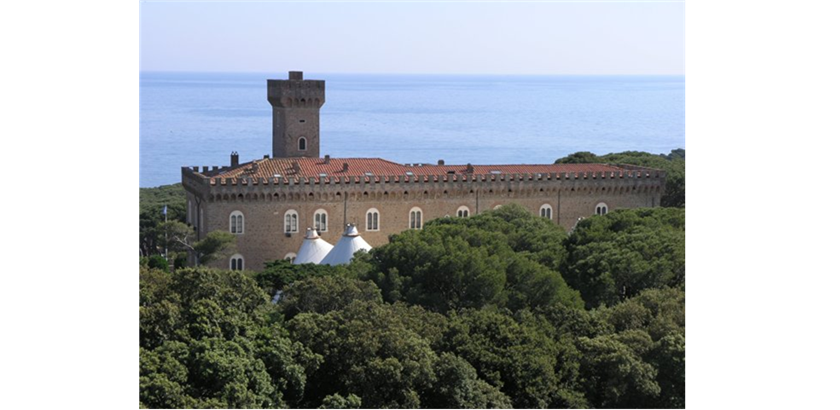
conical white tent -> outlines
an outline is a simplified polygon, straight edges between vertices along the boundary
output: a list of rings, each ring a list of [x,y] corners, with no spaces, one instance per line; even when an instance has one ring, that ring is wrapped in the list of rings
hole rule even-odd
[[[348,224],[342,237],[328,255],[321,260],[320,264],[325,265],[337,265],[349,263],[355,253],[359,250],[369,251],[372,247],[360,236],[354,224]]]
[[[314,263],[317,264],[321,262],[333,248],[333,246],[321,238],[315,230],[308,228],[302,244],[293,263],[294,264]]]

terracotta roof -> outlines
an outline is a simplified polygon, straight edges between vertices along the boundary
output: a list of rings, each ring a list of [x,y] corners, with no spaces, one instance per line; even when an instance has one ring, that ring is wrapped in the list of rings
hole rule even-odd
[[[513,174],[566,172],[570,173],[597,172],[618,172],[628,170],[619,166],[603,164],[528,164],[506,165],[472,165],[472,171],[468,172],[468,165],[440,165],[424,164],[404,165],[378,158],[331,158],[328,164],[324,158],[270,158],[257,160],[242,164],[235,168],[203,173],[207,177],[224,179],[229,178],[263,178],[267,179],[282,177],[344,177],[425,175],[432,176],[476,174]],[[344,164],[348,165],[347,171],[343,170]]]

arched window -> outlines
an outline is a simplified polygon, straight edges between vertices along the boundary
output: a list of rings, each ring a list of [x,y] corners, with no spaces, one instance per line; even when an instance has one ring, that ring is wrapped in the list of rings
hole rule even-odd
[[[233,211],[230,215],[230,232],[236,234],[244,234],[244,218],[243,213],[237,210],[238,211]]]
[[[294,210],[288,210],[285,214],[284,233],[298,233],[298,213]]]
[[[305,137],[300,137],[298,141],[298,147],[299,151],[305,151],[307,148],[307,142]]]
[[[234,254],[230,259],[230,270],[240,270],[240,271],[244,269],[244,259],[242,255],[240,254]]]
[[[422,211],[419,207],[415,207],[410,210],[409,221],[409,229],[422,229],[423,224],[423,220]]]
[[[283,259],[293,263],[296,258],[296,254],[294,253],[287,253]]]
[[[552,207],[548,204],[543,204],[540,208],[539,213],[540,211],[540,217],[542,217],[550,219],[552,218]]]
[[[469,217],[470,212],[468,207],[464,206],[460,206],[457,210],[457,216],[463,218]]]
[[[366,213],[366,231],[379,231],[379,211],[375,208],[370,208]]]
[[[318,209],[315,213],[314,218],[314,222],[315,230],[320,233],[321,232],[327,232],[328,228],[328,218],[327,211],[323,209]]]
[[[603,215],[607,214],[608,210],[608,208],[606,204],[602,202],[598,204],[597,203],[595,210],[596,215]]]

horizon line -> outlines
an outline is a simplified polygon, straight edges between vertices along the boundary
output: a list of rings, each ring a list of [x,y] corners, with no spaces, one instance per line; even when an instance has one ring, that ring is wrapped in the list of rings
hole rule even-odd
[[[335,74],[348,75],[422,75],[443,76],[447,75],[454,76],[664,76],[685,77],[685,73],[615,73],[603,74],[581,73],[459,73],[425,72],[349,72],[327,71],[308,71],[309,73],[334,75]],[[186,74],[190,73],[205,74],[228,74],[232,73],[247,74],[288,73],[286,71],[250,70],[232,71],[204,70],[139,70],[139,73],[181,73]],[[302,71],[300,70],[288,70],[291,71]]]

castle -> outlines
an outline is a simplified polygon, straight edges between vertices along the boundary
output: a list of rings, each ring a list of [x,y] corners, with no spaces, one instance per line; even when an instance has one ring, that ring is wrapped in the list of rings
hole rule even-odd
[[[493,165],[449,165],[439,159],[436,164],[400,164],[378,158],[333,158],[320,155],[319,112],[325,101],[325,80],[303,80],[303,73],[291,71],[287,80],[268,80],[268,100],[272,107],[273,155],[241,164],[237,152],[231,153],[229,166],[182,167],[182,182],[187,194],[187,222],[195,228],[200,239],[213,230],[223,230],[236,234],[237,253],[214,263],[216,267],[260,270],[266,261],[295,258],[309,227],[315,229],[325,241],[337,244],[347,224],[352,223],[373,247],[388,243],[388,236],[409,229],[421,229],[426,221],[444,217],[467,217],[511,203],[516,203],[570,231],[579,219],[617,209],[658,206],[665,184],[665,173],[660,170],[628,165],[600,164]]]

